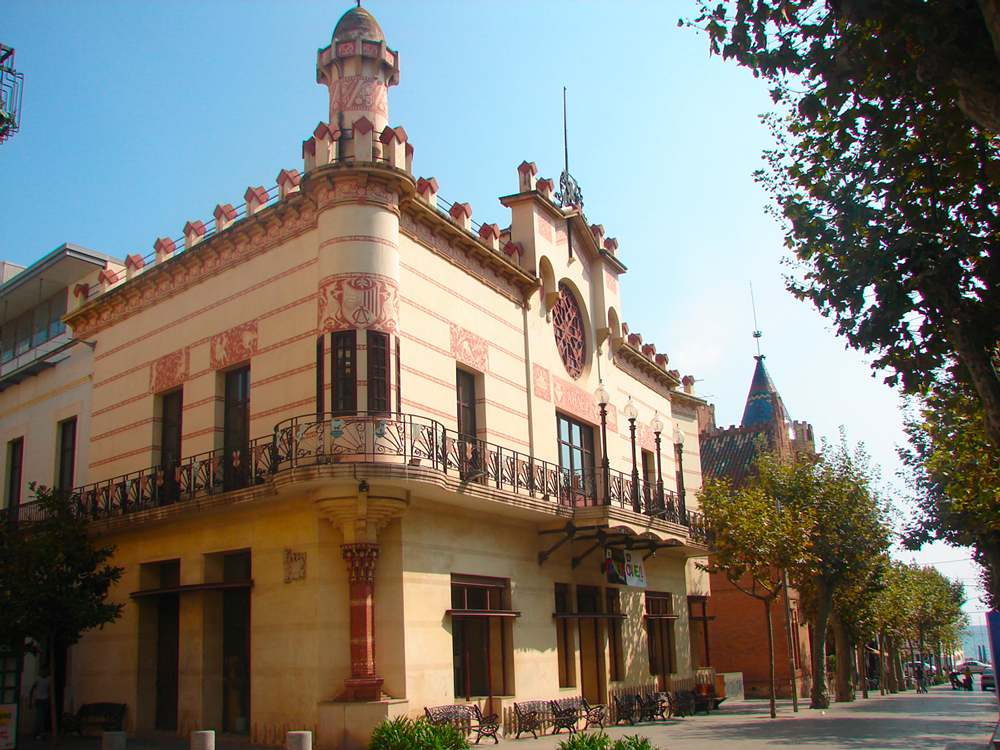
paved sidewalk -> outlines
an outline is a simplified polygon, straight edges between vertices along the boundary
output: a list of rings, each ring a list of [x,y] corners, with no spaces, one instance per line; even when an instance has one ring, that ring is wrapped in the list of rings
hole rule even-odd
[[[789,701],[779,702],[777,719],[770,719],[767,701],[725,702],[717,712],[652,724],[609,727],[606,733],[614,739],[630,734],[646,735],[659,750],[716,750],[723,748],[749,750],[805,748],[809,750],[986,750],[998,720],[998,706],[996,693],[955,691],[941,685],[920,696],[911,691],[895,695],[877,696],[847,704],[835,704],[825,712],[809,710],[806,702],[795,715]],[[189,742],[164,733],[149,733],[127,739],[127,750],[189,750]],[[502,739],[497,750],[555,750],[566,734]],[[102,744],[98,738],[60,737],[58,750],[100,750]],[[256,750],[244,738],[220,735],[215,744],[221,750]],[[17,750],[48,750],[50,742],[22,738]],[[495,747],[488,739],[481,746]]]

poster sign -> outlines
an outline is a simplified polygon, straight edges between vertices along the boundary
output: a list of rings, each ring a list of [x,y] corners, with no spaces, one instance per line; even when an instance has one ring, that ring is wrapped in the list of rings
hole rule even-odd
[[[0,704],[0,750],[13,750],[17,745],[17,711],[18,707],[16,703],[14,704]]]
[[[643,562],[641,554],[617,549],[606,549],[606,558],[603,566],[606,573],[609,584],[646,588],[646,582]]]

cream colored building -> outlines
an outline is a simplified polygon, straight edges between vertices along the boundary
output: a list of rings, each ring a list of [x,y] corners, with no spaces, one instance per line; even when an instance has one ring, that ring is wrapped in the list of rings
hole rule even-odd
[[[1,429],[9,451],[4,485],[10,505],[12,445],[33,451],[17,479],[21,506],[7,516],[30,514],[27,481],[53,482],[60,425],[76,417],[76,499],[125,571],[110,598],[126,604],[123,617],[70,649],[67,679],[76,705],[97,700],[127,703],[129,729],[216,730],[249,735],[252,742],[282,745],[287,728],[316,729],[319,748],[360,747],[381,718],[467,700],[506,714],[515,701],[583,695],[592,703],[608,703],[613,692],[653,685],[679,687],[707,678],[705,621],[688,620],[710,592],[693,561],[708,551],[694,496],[701,482],[693,379],[667,369],[667,358],[623,325],[618,247],[570,201],[556,202],[553,181],[538,178],[533,163],[511,164],[510,227],[474,224],[469,206],[439,201],[436,181],[412,175],[412,148],[402,127],[389,127],[387,90],[399,80],[399,58],[372,17],[360,7],[345,14],[317,63],[318,80],[329,88],[330,115],[303,145],[303,169],[282,171],[275,189],[248,188],[245,206],[218,205],[212,222],[190,221],[181,240],[158,239],[153,256],[104,261],[67,284],[67,359],[0,392]]]

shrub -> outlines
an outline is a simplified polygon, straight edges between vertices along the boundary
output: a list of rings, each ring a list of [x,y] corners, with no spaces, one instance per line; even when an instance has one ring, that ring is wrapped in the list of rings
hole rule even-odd
[[[403,716],[390,720],[384,720],[374,731],[368,746],[370,750],[468,750],[469,744],[464,732],[458,728],[448,725],[432,725],[423,720],[414,720],[408,717]]]
[[[558,746],[558,750],[656,750],[651,744],[649,738],[636,735],[625,736],[613,742],[607,734],[600,732],[589,734],[578,732],[561,741]]]

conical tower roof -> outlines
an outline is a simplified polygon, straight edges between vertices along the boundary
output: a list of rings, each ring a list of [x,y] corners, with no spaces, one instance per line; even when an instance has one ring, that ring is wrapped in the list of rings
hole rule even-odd
[[[770,423],[784,424],[790,420],[782,400],[763,362],[765,356],[756,356],[757,362],[746,403],[742,419],[741,426],[745,427]]]

